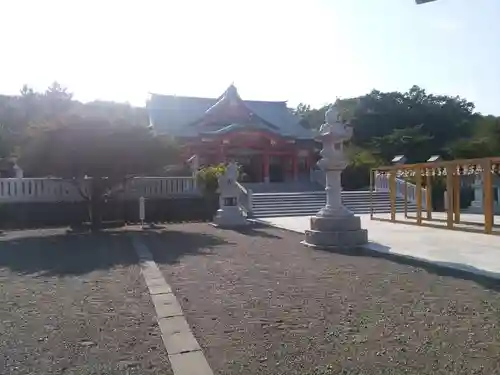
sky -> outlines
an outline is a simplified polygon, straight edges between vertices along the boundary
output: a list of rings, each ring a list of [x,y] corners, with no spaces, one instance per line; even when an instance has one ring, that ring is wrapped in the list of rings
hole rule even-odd
[[[475,103],[477,111],[500,116],[500,0],[441,0],[417,6],[413,0],[90,0],[0,0],[1,55],[0,60],[0,94],[16,94],[25,83],[41,91],[56,79],[82,101],[99,100],[126,101],[136,105],[144,105],[149,93],[218,97],[233,81],[243,99],[266,100],[287,100],[291,106],[302,102],[318,106],[343,98],[362,95],[374,89],[385,91],[405,91],[415,84],[433,93],[459,95]]]

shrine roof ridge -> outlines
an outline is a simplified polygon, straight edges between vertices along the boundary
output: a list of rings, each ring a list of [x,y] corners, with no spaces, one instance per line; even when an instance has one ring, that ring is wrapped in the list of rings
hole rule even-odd
[[[240,98],[235,87],[231,85],[219,98],[206,98],[202,97],[169,95],[151,93],[147,105],[151,124],[158,133],[166,133],[174,136],[195,137],[206,130],[196,124],[213,107],[226,96],[230,95],[245,106],[249,111],[262,121],[276,128],[276,132],[282,135],[299,139],[313,139],[314,137],[310,129],[304,128],[300,123],[300,118],[292,113],[288,107],[286,101],[275,101],[245,100]]]

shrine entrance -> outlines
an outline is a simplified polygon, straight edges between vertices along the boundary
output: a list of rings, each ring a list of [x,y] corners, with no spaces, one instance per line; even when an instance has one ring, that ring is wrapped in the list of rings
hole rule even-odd
[[[223,134],[211,135],[207,134],[202,138],[189,145],[188,155],[199,154],[202,164],[215,164],[233,161],[240,165],[244,174],[242,181],[256,183],[262,182],[267,183],[274,182],[297,181],[299,174],[299,151],[294,140],[281,137],[273,133],[263,130],[246,129]],[[309,153],[303,157],[304,163],[303,167],[308,171],[309,163]]]
[[[262,168],[263,160],[263,156],[254,151],[251,155],[238,155],[238,153],[229,153],[226,157],[228,161],[234,161],[241,166],[241,171],[243,174],[242,178],[241,178],[243,182],[261,182],[263,179],[263,172]]]
[[[282,156],[271,156],[269,166],[269,182],[284,182],[286,179],[286,158]]]

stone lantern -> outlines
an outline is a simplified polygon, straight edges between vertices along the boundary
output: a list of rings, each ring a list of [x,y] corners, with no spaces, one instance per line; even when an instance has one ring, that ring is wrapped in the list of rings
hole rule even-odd
[[[345,249],[357,247],[368,243],[367,231],[361,228],[360,218],[356,216],[343,205],[341,199],[341,174],[348,164],[343,148],[344,143],[352,137],[352,128],[348,127],[342,119],[336,107],[332,106],[325,115],[326,123],[321,126],[317,139],[321,142],[323,147],[320,154],[323,158],[316,163],[326,174],[326,205],[314,216],[310,218],[310,230],[306,230],[304,245],[320,248],[334,248]]]
[[[220,176],[218,180],[220,197],[219,195],[219,208],[213,220],[214,226],[227,227],[235,227],[247,225],[247,221],[240,208],[239,201],[240,190],[237,184],[237,167],[235,163],[231,162],[228,165],[224,174]]]

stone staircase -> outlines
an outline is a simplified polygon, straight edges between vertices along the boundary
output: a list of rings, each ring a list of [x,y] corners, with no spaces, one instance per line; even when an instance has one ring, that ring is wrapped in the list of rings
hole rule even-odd
[[[254,193],[252,196],[252,216],[257,218],[262,217],[295,216],[307,216],[316,214],[326,203],[326,196],[324,191],[305,191],[301,192],[284,192],[262,193]],[[370,191],[342,191],[342,200],[345,206],[355,214],[363,214],[370,213]],[[390,212],[390,197],[388,192],[373,192],[372,194],[374,213],[386,213]],[[401,197],[396,199],[396,212],[404,212],[404,201]],[[416,205],[412,203],[408,203],[408,211],[416,211]]]

